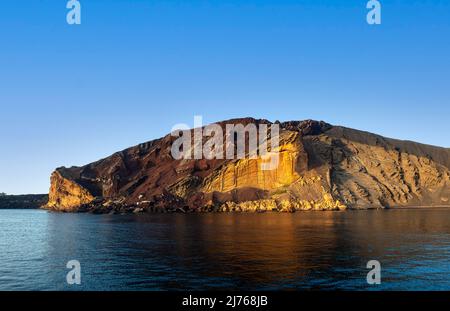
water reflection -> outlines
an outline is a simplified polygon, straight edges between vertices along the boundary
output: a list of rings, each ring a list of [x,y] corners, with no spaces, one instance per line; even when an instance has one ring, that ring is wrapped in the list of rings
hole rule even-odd
[[[449,267],[450,251],[450,211],[445,209],[336,212],[309,212],[293,214],[243,214],[167,215],[161,214],[120,216],[47,213],[38,210],[35,219],[38,234],[29,237],[29,245],[39,245],[43,255],[39,262],[33,257],[24,259],[29,266],[41,271],[35,274],[35,281],[23,286],[29,289],[73,289],[65,284],[65,264],[68,260],[77,259],[82,263],[82,287],[74,289],[104,290],[230,289],[352,289],[360,290],[373,289],[366,284],[366,263],[373,259],[380,260],[383,270],[383,285],[374,289],[450,289]],[[0,246],[10,248],[10,254],[18,251],[19,246],[10,238],[10,242]],[[4,233],[0,233],[0,240],[9,239]],[[2,256],[1,261],[8,263],[9,258]],[[18,269],[17,265],[9,264],[10,269]],[[0,282],[0,288],[10,288]],[[14,223],[20,222],[21,214]],[[15,280],[17,287],[21,280]]]

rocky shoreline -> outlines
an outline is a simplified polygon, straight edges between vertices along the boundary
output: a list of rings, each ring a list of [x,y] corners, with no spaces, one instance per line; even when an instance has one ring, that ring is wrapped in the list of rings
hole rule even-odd
[[[183,204],[183,201],[174,199],[166,201],[159,201],[159,203],[145,201],[132,205],[128,205],[124,204],[125,199],[100,201],[82,205],[71,211],[61,210],[63,212],[70,212],[100,214],[129,214],[152,213],[264,213],[268,212],[287,213],[293,213],[301,211],[344,211],[349,209],[338,201],[333,201],[331,196],[319,202],[293,199],[294,200],[278,200],[268,199],[242,202],[238,203],[234,202],[226,202],[222,204],[214,204],[193,208]],[[49,209],[54,211],[56,209]]]

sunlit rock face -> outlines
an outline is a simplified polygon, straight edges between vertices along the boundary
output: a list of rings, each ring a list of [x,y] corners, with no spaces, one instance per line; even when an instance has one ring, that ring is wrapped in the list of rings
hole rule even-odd
[[[61,172],[57,170],[58,171],[53,172],[51,178],[51,185],[49,193],[49,201],[46,207],[57,210],[70,211],[75,210],[82,205],[91,203],[94,199],[93,195],[86,189],[81,186],[76,182],[69,177],[64,177]]]
[[[260,158],[256,159],[244,159],[228,162],[205,179],[204,184],[201,190],[204,192],[228,192],[235,189],[249,187],[264,190],[273,190],[290,185],[295,182],[300,178],[300,174],[307,169],[308,161],[299,133],[287,131],[283,131],[280,136],[280,145],[277,149],[279,158],[277,167],[272,170],[263,170],[262,167],[264,160]]]
[[[290,212],[302,210],[335,210],[426,205],[450,206],[450,149],[390,139],[373,134],[331,125],[321,122],[308,120],[277,123],[280,127],[280,146],[273,151],[279,151],[279,165],[273,170],[262,170],[262,158],[252,159],[174,160],[170,150],[175,139],[171,135],[130,148],[83,167],[59,168],[52,174],[48,208],[63,211],[92,211],[101,213],[159,211],[263,212],[270,211]],[[227,124],[273,124],[268,121],[246,118],[219,122],[222,129]]]

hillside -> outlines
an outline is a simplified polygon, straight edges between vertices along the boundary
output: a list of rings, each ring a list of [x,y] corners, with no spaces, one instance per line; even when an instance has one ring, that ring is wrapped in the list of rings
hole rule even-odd
[[[450,149],[387,138],[374,134],[311,120],[280,123],[279,164],[275,170],[267,171],[261,170],[262,158],[252,159],[174,160],[171,154],[171,147],[176,138],[170,135],[132,147],[82,167],[58,168],[52,173],[48,209],[64,211],[91,211],[101,213],[112,213],[156,211],[285,211],[308,210],[336,210],[438,205],[450,206]],[[269,121],[246,118],[225,121],[218,124],[223,128],[228,124],[273,124]]]
[[[30,194],[28,195],[0,195],[0,209],[35,209],[39,208],[47,203],[48,199],[48,195],[44,194]]]

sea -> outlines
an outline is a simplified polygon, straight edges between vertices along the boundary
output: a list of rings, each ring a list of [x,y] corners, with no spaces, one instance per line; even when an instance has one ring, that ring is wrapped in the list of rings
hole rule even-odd
[[[283,290],[290,291],[313,290],[389,291],[450,290],[450,208],[413,208],[406,209],[372,210],[336,212],[300,212],[293,214],[270,213],[260,214],[171,214],[103,215],[58,213],[41,210],[0,210],[0,290],[77,291],[170,291],[201,290]]]

